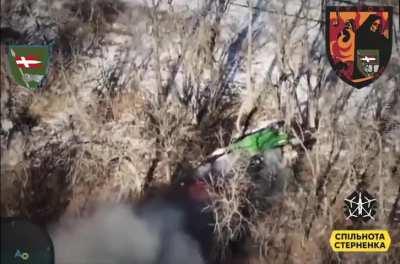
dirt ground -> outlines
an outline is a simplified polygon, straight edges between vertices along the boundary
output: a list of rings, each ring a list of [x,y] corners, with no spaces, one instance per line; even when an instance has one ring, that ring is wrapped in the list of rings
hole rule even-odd
[[[398,1],[385,1],[397,8],[394,14],[394,34],[391,60],[383,75],[369,87],[357,90],[342,82],[334,73],[325,56],[323,14],[324,1],[253,1],[253,10],[235,1],[205,1],[199,5],[182,1],[127,1],[89,0],[11,1],[1,0],[1,11],[1,216],[24,215],[38,224],[53,225],[65,217],[79,218],[91,214],[98,204],[121,203],[136,204],[152,192],[162,191],[181,176],[193,173],[216,149],[228,146],[234,138],[271,120],[283,122],[281,129],[295,142],[283,148],[275,176],[282,181],[282,188],[277,194],[258,192],[255,203],[248,191],[249,180],[245,171],[238,170],[230,180],[208,187],[215,200],[211,208],[217,217],[211,263],[400,263],[400,58]],[[9,75],[7,65],[7,44],[52,44],[52,62],[46,83],[34,93],[17,85]],[[356,254],[334,253],[328,244],[332,229],[388,229],[392,239],[391,251],[381,254]],[[343,200],[357,188],[367,190],[379,200],[376,220],[361,224],[345,221]]]

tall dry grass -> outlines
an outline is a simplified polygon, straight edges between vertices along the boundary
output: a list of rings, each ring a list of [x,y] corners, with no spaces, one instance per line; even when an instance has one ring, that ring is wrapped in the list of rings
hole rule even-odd
[[[399,190],[400,178],[398,39],[394,40],[392,60],[385,73],[371,88],[357,91],[342,83],[333,73],[323,51],[323,25],[317,20],[323,17],[323,6],[307,1],[298,2],[291,16],[285,10],[295,3],[286,1],[265,6],[255,3],[240,10],[246,14],[246,23],[242,25],[231,18],[234,1],[205,1],[199,9],[183,11],[173,4],[166,10],[165,3],[156,1],[134,4],[103,1],[49,1],[48,18],[51,23],[39,23],[39,30],[27,32],[33,42],[44,41],[39,32],[45,32],[55,44],[54,60],[48,83],[42,90],[34,94],[16,86],[7,75],[5,41],[1,47],[1,96],[1,216],[24,214],[35,220],[46,222],[58,219],[63,213],[75,216],[87,213],[95,203],[115,201],[136,201],[152,188],[173,182],[183,167],[195,168],[217,148],[227,146],[233,138],[272,119],[285,121],[283,129],[293,138],[293,144],[283,151],[283,157],[279,162],[286,185],[275,199],[264,201],[269,206],[257,206],[250,193],[256,187],[247,172],[249,157],[239,158],[231,176],[210,178],[209,186],[215,218],[216,257],[230,263],[245,259],[254,263],[398,263],[399,226],[390,219]],[[328,246],[330,230],[357,226],[344,220],[342,200],[357,187],[365,188],[379,200],[377,220],[368,224],[367,228],[386,228],[391,231],[393,244],[389,254],[349,255],[333,253]],[[12,1],[2,11],[2,17],[11,21],[10,27],[17,31],[23,27],[10,16],[27,18],[21,10],[34,10],[41,8],[33,2]],[[247,23],[267,19],[270,29],[279,29],[281,34],[270,34],[264,46],[257,42],[260,35],[256,24]],[[273,59],[260,80],[256,66],[252,64],[268,48]],[[229,79],[235,67],[230,61],[238,63],[236,74],[244,73],[246,84],[239,84]],[[7,41],[27,41],[10,36]]]

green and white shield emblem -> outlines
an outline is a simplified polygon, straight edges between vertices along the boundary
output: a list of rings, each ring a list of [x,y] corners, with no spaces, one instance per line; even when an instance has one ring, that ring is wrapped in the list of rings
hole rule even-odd
[[[373,49],[360,49],[358,50],[357,51],[357,67],[360,72],[366,77],[373,76],[375,75],[381,70],[379,66],[380,65],[379,56],[379,50]]]
[[[34,91],[42,86],[48,71],[49,64],[50,60],[50,46],[41,46],[37,45],[33,46],[29,45],[10,45],[8,48],[8,59],[10,72],[13,78],[18,84],[23,86],[29,89]]]

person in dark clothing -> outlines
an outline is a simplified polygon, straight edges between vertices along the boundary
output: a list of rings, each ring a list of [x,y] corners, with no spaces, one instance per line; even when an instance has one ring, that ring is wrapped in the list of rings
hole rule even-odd
[[[359,28],[356,33],[356,46],[354,62],[356,64],[357,62],[357,51],[362,50],[377,50],[379,53],[379,70],[381,71],[387,64],[390,57],[391,51],[391,47],[389,39],[385,37],[381,31],[382,27],[382,19],[379,15],[371,14]],[[360,71],[355,64],[353,75],[354,80],[355,79],[367,77],[365,74]]]

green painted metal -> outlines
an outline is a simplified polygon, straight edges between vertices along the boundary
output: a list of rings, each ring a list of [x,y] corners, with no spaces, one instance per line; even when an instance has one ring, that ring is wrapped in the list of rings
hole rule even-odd
[[[246,151],[253,155],[267,150],[276,148],[281,147],[285,145],[289,142],[289,138],[287,134],[272,128],[266,128],[248,135],[237,141],[229,146],[228,149],[232,151]]]

